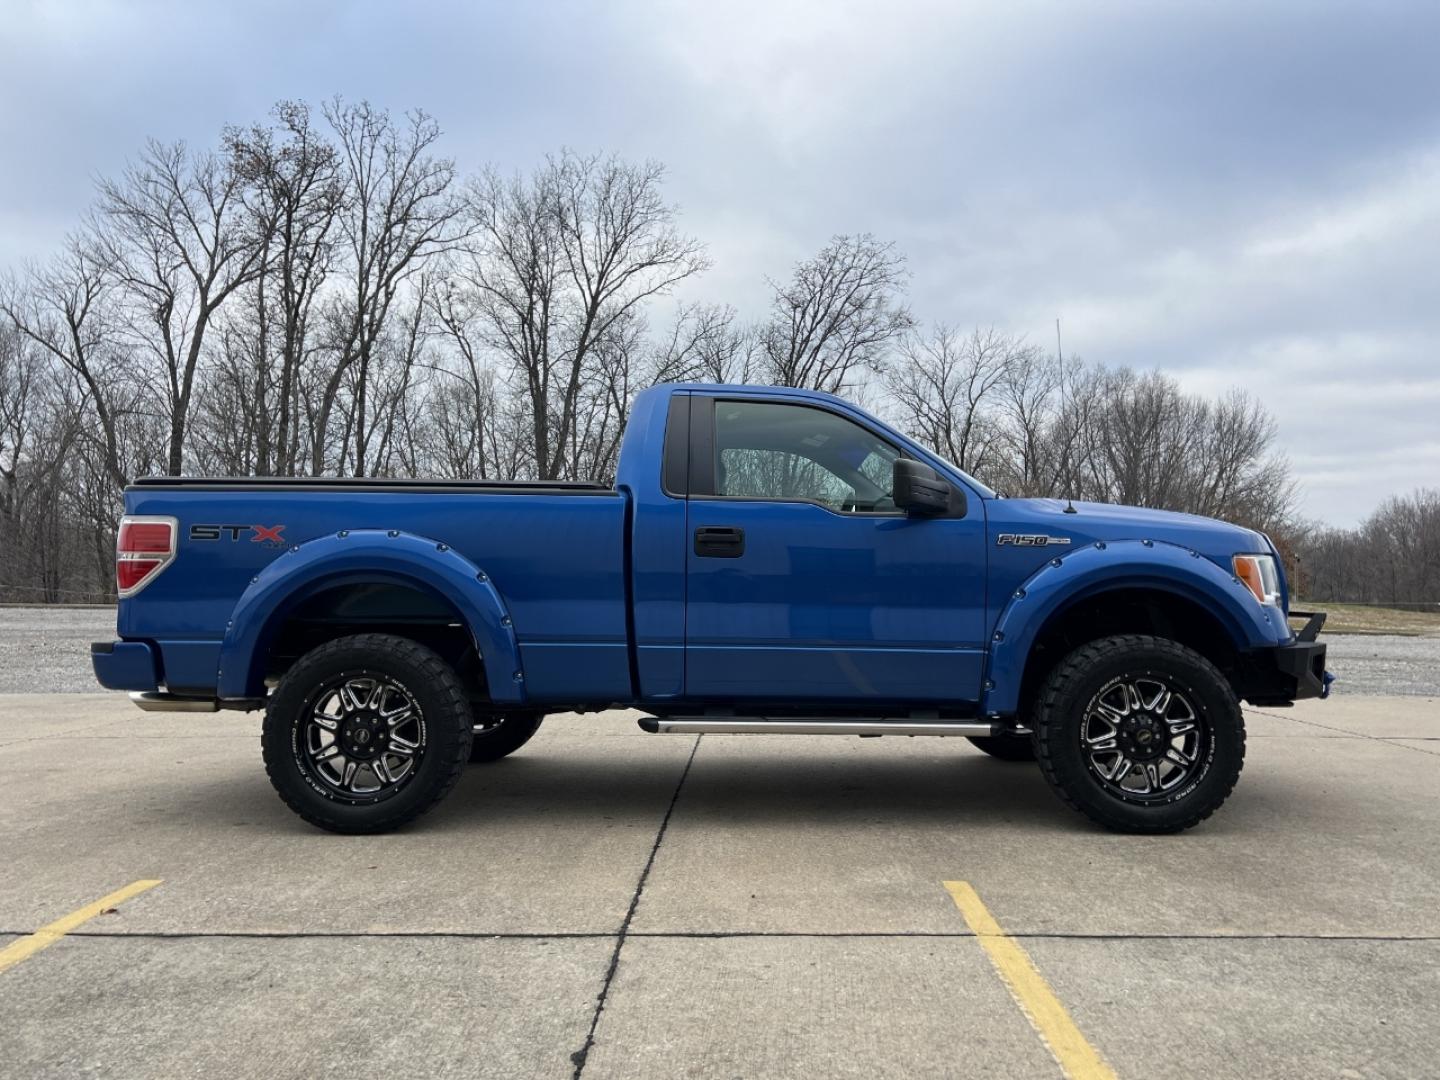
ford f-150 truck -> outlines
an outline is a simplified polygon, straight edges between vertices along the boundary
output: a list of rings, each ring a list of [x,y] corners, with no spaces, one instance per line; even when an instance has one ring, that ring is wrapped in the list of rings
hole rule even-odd
[[[1001,496],[897,431],[837,397],[797,389],[667,384],[636,396],[613,484],[300,478],[147,478],[128,487],[117,541],[118,639],[91,647],[97,679],[150,710],[264,709],[261,750],[270,779],[285,802],[308,822],[338,832],[377,832],[414,820],[449,792],[467,761],[493,761],[521,747],[549,713],[635,707],[647,732],[965,736],[996,759],[1036,760],[1060,798],[1098,823],[1130,833],[1170,832],[1198,824],[1223,803],[1239,778],[1246,744],[1240,701],[1273,706],[1325,694],[1329,681],[1317,613],[1296,633],[1280,559],[1265,535],[1218,521],[1156,510]]]

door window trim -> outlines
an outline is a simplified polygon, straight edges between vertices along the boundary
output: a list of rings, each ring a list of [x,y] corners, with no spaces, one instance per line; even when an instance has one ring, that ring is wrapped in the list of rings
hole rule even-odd
[[[693,396],[687,392],[677,392],[669,399],[662,450],[661,483],[662,493],[672,498],[687,499],[691,489],[689,473],[692,438],[690,434]]]

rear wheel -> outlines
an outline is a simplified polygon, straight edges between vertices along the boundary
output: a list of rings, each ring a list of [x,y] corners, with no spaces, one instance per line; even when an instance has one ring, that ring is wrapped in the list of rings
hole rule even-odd
[[[329,642],[307,653],[286,673],[269,702],[262,730],[262,749],[268,775],[283,800],[306,821],[333,832],[374,834],[401,826],[429,810],[454,786],[469,754],[474,723],[464,687],[452,668],[433,650],[403,637],[366,633]]]
[[[518,750],[536,734],[543,719],[543,713],[514,712],[487,716],[477,715],[469,757],[470,763],[484,763],[496,761]]]
[[[1098,823],[1118,831],[1136,833],[1172,833],[1198,824],[1219,808],[1233,790],[1243,766],[1245,743],[1243,716],[1235,692],[1221,672],[1203,656],[1175,642],[1150,636],[1129,635],[1102,639],[1080,647],[1063,659],[1048,676],[1040,692],[1035,724],[1039,760],[1047,780],[1064,801]]]
[[[1015,762],[1032,762],[1036,760],[1036,754],[1033,739],[1020,736],[1002,735],[1000,736],[968,736],[968,741],[987,754],[1001,760]]]

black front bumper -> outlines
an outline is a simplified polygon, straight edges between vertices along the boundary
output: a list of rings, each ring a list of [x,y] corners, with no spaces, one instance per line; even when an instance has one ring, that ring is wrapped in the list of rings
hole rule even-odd
[[[1329,684],[1325,667],[1326,645],[1312,642],[1297,642],[1290,645],[1278,647],[1273,651],[1277,671],[1283,678],[1293,681],[1294,689],[1291,698],[1296,699],[1328,696]]]
[[[1239,689],[1241,698],[1254,705],[1286,705],[1298,699],[1327,697],[1332,679],[1325,667],[1326,645],[1318,642],[1316,638],[1325,620],[1325,613],[1291,611],[1290,616],[1307,618],[1307,624],[1290,644],[1253,651],[1242,658]]]

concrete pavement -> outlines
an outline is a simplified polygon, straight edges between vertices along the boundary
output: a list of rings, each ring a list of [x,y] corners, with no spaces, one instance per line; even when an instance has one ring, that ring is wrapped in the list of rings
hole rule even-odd
[[[1181,837],[1129,838],[1099,831],[1058,803],[1033,766],[998,763],[955,739],[645,736],[626,714],[555,718],[513,759],[472,769],[446,803],[405,832],[377,838],[328,836],[298,821],[271,792],[260,765],[257,716],[146,716],[113,695],[0,695],[0,866],[0,947],[140,877],[164,881],[0,974],[0,1076],[355,1075],[544,1077],[1062,1075],[941,884],[967,880],[1118,1076],[1432,1076],[1440,1019],[1439,701],[1425,698],[1350,698],[1249,713],[1249,758],[1236,794],[1212,820]]]

